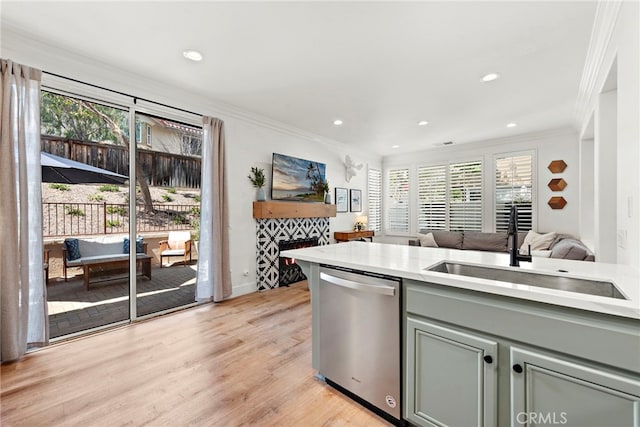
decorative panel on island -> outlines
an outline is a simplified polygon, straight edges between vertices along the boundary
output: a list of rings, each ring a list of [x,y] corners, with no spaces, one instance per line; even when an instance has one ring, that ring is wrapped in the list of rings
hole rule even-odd
[[[336,217],[336,204],[312,203],[288,202],[265,201],[259,202],[254,200],[253,205],[253,218],[257,219],[292,218],[315,218]]]

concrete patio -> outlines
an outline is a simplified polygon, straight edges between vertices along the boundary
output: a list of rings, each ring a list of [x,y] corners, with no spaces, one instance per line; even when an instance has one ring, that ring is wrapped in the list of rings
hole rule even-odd
[[[128,277],[123,277],[90,285],[88,292],[84,288],[82,276],[71,278],[68,282],[53,280],[47,288],[47,294],[50,328],[50,339],[129,319],[129,292]],[[162,268],[152,268],[152,281],[144,277],[138,277],[137,286],[137,309],[138,317],[195,302],[195,287],[197,266],[193,264],[188,266],[178,265]]]

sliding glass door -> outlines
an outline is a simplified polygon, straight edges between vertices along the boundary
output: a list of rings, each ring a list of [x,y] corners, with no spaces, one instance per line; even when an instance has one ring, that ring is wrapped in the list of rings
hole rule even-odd
[[[130,318],[129,279],[129,260],[125,252],[125,241],[129,233],[128,196],[129,130],[129,112],[121,107],[97,103],[86,99],[48,91],[42,91],[41,138],[43,236],[45,244],[45,257],[48,261],[47,278],[47,296],[51,338],[65,336],[115,323],[126,321]]]
[[[137,280],[136,300],[137,316],[144,316],[195,303],[195,286],[198,254],[197,249],[200,214],[200,161],[202,138],[202,129],[164,117],[136,112],[135,116],[136,138],[136,155],[140,184],[136,189],[136,214],[138,235],[150,243],[157,252],[158,268],[154,270],[154,277],[149,280]]]
[[[48,303],[50,326],[50,338],[54,339],[127,322],[195,303],[195,285],[200,212],[200,177],[202,130],[196,117],[106,91],[57,79],[55,85],[64,89],[46,86],[42,93],[43,230],[48,270]]]

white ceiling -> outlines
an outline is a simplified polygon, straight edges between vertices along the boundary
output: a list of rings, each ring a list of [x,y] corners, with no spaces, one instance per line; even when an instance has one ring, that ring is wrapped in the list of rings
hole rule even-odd
[[[44,41],[149,78],[188,89],[235,106],[346,144],[383,155],[431,148],[444,141],[463,143],[573,125],[574,108],[596,8],[596,2],[519,2],[451,1],[417,2],[109,2],[2,2],[2,22]],[[204,54],[204,61],[195,64],[182,58],[183,49],[197,49]],[[480,83],[481,76],[496,70],[502,78],[490,83]],[[345,122],[339,128],[331,123],[338,117]],[[419,120],[429,120],[428,126],[416,126]],[[518,122],[517,128],[505,128],[508,122]]]

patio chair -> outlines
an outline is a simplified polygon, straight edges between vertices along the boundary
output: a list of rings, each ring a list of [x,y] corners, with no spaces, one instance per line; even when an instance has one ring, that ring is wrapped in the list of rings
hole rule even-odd
[[[183,262],[186,267],[188,259],[189,263],[192,261],[191,248],[192,243],[190,231],[169,231],[168,239],[163,241],[159,242],[160,248],[160,267],[163,268],[163,258],[177,257],[178,256],[183,257]]]

